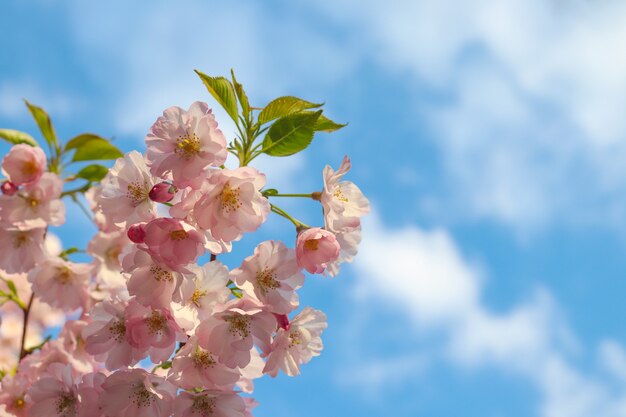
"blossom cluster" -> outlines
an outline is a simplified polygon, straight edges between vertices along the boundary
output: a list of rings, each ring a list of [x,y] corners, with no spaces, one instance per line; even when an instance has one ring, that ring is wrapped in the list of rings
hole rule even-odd
[[[342,263],[354,259],[361,237],[360,218],[369,212],[369,203],[356,185],[343,179],[351,167],[347,156],[336,171],[328,165],[322,173],[323,188],[307,196],[323,208],[323,226],[309,227],[269,202],[278,192],[266,187],[266,177],[241,157],[242,147],[229,145],[207,103],[195,102],[186,110],[176,107],[167,108],[148,131],[145,154],[133,150],[118,158],[100,182],[91,180],[80,191],[89,203],[91,217],[98,230],[85,249],[89,262],[73,262],[76,248],[63,250],[48,227],[65,224],[64,196],[77,200],[77,192],[63,188],[77,177],[64,177],[52,146],[50,155],[29,143],[16,143],[2,159],[2,181],[0,201],[0,416],[66,417],[195,416],[238,417],[251,416],[253,380],[266,374],[274,377],[280,372],[290,376],[299,375],[301,366],[320,354],[326,321],[324,313],[307,306],[301,308],[297,291],[304,285],[305,273],[336,276]],[[236,267],[230,269],[218,260],[221,254],[233,251],[233,244],[259,228],[272,212],[290,220],[296,229],[294,242],[264,241]],[[229,153],[239,156],[239,166],[232,169],[224,167]],[[45,329],[56,326],[60,329],[53,340],[42,339]]]

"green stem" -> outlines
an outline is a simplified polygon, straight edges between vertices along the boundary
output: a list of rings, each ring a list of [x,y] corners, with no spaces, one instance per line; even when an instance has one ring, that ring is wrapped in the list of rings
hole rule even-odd
[[[271,211],[289,220],[294,224],[296,228],[300,228],[303,227],[307,228],[310,227],[294,218],[286,212],[278,207],[272,204],[270,204],[271,208]]]
[[[308,193],[310,194],[271,194],[266,197],[297,197],[308,198],[312,198],[312,193]]]
[[[88,191],[91,186],[91,184],[89,181],[88,183],[79,188],[78,188],[71,190],[65,191],[61,194],[61,198],[66,196],[70,196],[75,194],[76,193],[80,193]]]

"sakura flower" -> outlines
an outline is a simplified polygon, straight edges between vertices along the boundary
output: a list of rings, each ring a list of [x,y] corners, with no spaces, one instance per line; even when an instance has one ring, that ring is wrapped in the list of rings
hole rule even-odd
[[[133,348],[147,352],[153,362],[159,363],[167,360],[173,352],[177,342],[187,341],[187,336],[181,328],[177,324],[169,309],[159,308],[155,309],[143,306],[133,299],[131,299],[125,311],[125,320],[128,340]]]
[[[271,351],[267,356],[264,372],[274,377],[277,375],[279,369],[289,376],[294,376],[300,374],[300,365],[309,362],[313,356],[319,356],[323,347],[320,335],[327,326],[326,317],[321,311],[306,307],[292,320],[288,330],[280,329],[275,337],[271,347]]]
[[[263,303],[270,312],[281,314],[286,314],[298,307],[298,297],[295,290],[303,285],[304,276],[300,271],[296,258],[295,250],[287,248],[281,241],[264,241],[256,247],[253,255],[245,259],[240,268],[233,270],[231,274],[233,281],[249,295]]]
[[[174,293],[180,285],[182,278],[181,274],[175,271],[172,271],[154,262],[151,256],[146,252],[139,250],[135,250],[130,252],[127,256],[132,256],[133,260],[133,268],[127,283],[128,293],[134,296],[137,301],[145,306],[151,306],[157,308],[168,308],[173,299],[180,302],[180,296]]]
[[[222,363],[231,368],[238,367],[242,368],[249,364],[251,357],[251,351],[256,344],[263,352],[268,352],[271,342],[271,337],[276,327],[276,320],[272,314],[263,310],[261,305],[251,299],[241,299],[232,301],[225,305],[225,310],[217,313],[202,322],[196,330],[199,346],[218,355]]]
[[[18,190],[18,186],[13,183],[9,181],[4,181],[0,186],[0,191],[1,191],[3,195],[12,196],[16,194]]]
[[[351,262],[358,251],[358,247],[361,241],[361,225],[352,229],[348,229],[347,231],[342,231],[335,233],[336,239],[340,246],[340,252],[338,258],[334,261],[327,264],[327,271],[332,278],[339,273],[340,264],[344,262]]]
[[[99,232],[92,238],[87,247],[87,253],[91,255],[94,259],[95,268],[99,282],[108,287],[117,287],[124,286],[125,281],[121,273],[121,266],[119,258],[126,246],[130,245],[130,241],[122,229],[111,232]]]
[[[212,171],[203,185],[204,194],[200,197],[194,206],[193,213],[199,227],[209,230],[214,238],[228,242],[240,239],[243,233],[253,232],[265,221],[270,210],[269,201],[258,191],[264,186],[266,181],[265,176],[252,167],[241,167],[234,170],[226,170]]]
[[[88,297],[87,285],[92,273],[92,265],[86,264],[79,264],[67,261],[60,258],[49,257],[30,272],[27,279],[32,283],[34,292],[39,296],[41,300],[52,306],[67,310],[72,310],[85,305],[85,302]]]
[[[127,233],[127,237],[134,243],[143,243],[145,238],[145,223],[138,223],[129,227]]]
[[[100,231],[107,232],[114,232],[123,228],[115,224],[110,217],[107,216],[103,213],[99,203],[101,199],[102,191],[102,185],[95,185],[90,188],[84,195],[89,205],[90,210],[93,212],[93,221]]]
[[[77,417],[103,417],[102,410],[98,403],[100,395],[104,392],[102,385],[107,377],[104,374],[99,372],[93,372],[83,375],[80,383],[77,388],[77,393],[80,401],[78,409]]]
[[[228,299],[230,294],[227,284],[229,277],[227,268],[218,261],[212,261],[201,267],[193,266],[189,267],[190,274],[187,274],[181,286],[180,290],[182,298],[180,304],[180,308],[176,308],[176,316],[179,322],[183,321],[190,322],[183,327],[189,330],[195,328],[200,321],[207,318],[213,313],[214,309],[217,305],[225,303]]]
[[[337,259],[340,251],[340,247],[334,234],[326,230],[319,228],[309,228],[299,232],[296,245],[296,250],[298,265],[304,268],[309,272],[314,274],[324,272],[328,263]]]
[[[156,202],[165,203],[171,201],[174,197],[178,189],[173,185],[166,182],[162,182],[155,185],[151,190],[149,194],[150,199]]]
[[[227,392],[206,390],[198,393],[181,392],[174,402],[174,417],[246,417],[247,406],[243,399],[234,392]]]
[[[173,270],[183,270],[186,265],[193,263],[204,253],[204,236],[187,223],[171,218],[158,218],[148,222],[144,228],[145,232],[144,243],[148,251],[155,261]]]
[[[83,331],[82,335],[85,342],[85,350],[94,356],[95,359],[105,363],[106,368],[110,370],[117,369],[124,366],[134,365],[145,356],[146,348],[137,349],[130,344],[127,335],[127,328],[124,314],[128,303],[118,300],[111,301],[104,301],[96,305],[89,314],[89,322]]]
[[[24,144],[17,144],[11,148],[9,152],[2,160],[2,171],[4,175],[8,177],[12,184],[19,185],[36,181],[43,173],[46,167],[46,155],[40,147],[34,147]]]
[[[32,404],[29,412],[29,416],[34,417],[73,417],[77,415],[78,400],[75,382],[75,377],[70,366],[64,365],[57,363],[53,363],[48,367],[44,376],[37,380],[28,391],[27,400]]]
[[[30,386],[30,381],[21,372],[13,376],[7,375],[0,381],[0,405],[4,405],[7,411],[18,417],[27,417],[30,407],[30,403],[27,402],[25,398],[27,391]]]
[[[226,140],[223,134],[219,129],[213,113],[206,103],[200,102],[194,102],[187,111],[177,107],[170,107],[163,112],[163,116],[159,117],[150,129],[150,133],[146,136],[147,152],[146,156],[152,173],[159,177],[166,177],[166,174],[171,173],[174,183],[178,187],[184,187],[190,185],[201,176],[208,167],[222,165],[227,157]]]
[[[238,380],[240,376],[238,370],[227,367],[219,361],[218,355],[199,346],[195,337],[191,337],[175,356],[172,361],[172,366],[170,370],[170,377],[179,387],[187,389],[193,389],[199,387],[208,387],[222,389],[231,389]]]
[[[102,386],[103,391],[100,396],[99,405],[105,417],[169,417],[172,410],[172,404],[176,395],[176,387],[161,377],[148,373],[142,369],[131,369],[117,371],[107,377]]]
[[[63,182],[56,174],[50,173],[44,173],[39,179],[24,186],[22,190],[15,195],[11,197],[4,196],[0,198],[0,218],[5,225],[12,226],[17,226],[23,228],[37,228],[46,227],[47,224],[58,226],[65,222],[65,207],[60,198],[63,187]]]
[[[354,183],[347,181],[341,181],[342,177],[348,172],[351,167],[350,159],[345,156],[339,169],[335,172],[328,164],[323,170],[324,187],[320,197],[324,212],[326,226],[328,230],[333,232],[353,228],[360,224],[360,218],[370,212],[369,202],[358,187]]]
[[[132,224],[142,221],[148,221],[155,217],[155,205],[149,198],[149,193],[156,181],[149,171],[143,156],[138,151],[131,151],[122,158],[118,159],[107,175],[102,181],[102,190],[97,200],[98,206],[104,215],[117,224]]]
[[[45,257],[44,246],[44,242],[45,228],[39,228],[27,230],[13,229],[4,229],[0,228],[0,268],[8,273],[16,273],[27,272]]]

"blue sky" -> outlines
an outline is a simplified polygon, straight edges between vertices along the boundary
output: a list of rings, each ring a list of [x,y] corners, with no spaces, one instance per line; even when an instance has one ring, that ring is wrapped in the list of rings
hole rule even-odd
[[[163,108],[204,100],[216,106],[193,72],[194,67],[218,76],[233,67],[255,105],[262,105],[275,96],[290,94],[325,103],[331,118],[351,125],[334,135],[320,135],[307,151],[290,160],[258,161],[273,186],[285,192],[306,192],[321,188],[321,170],[326,163],[337,167],[345,153],[353,158],[351,177],[371,199],[374,211],[365,223],[360,258],[333,281],[311,277],[301,292],[302,304],[325,310],[329,318],[325,351],[296,378],[263,379],[257,384],[258,416],[357,415],[361,416],[600,417],[626,416],[626,310],[624,306],[626,258],[626,60],[626,5],[611,0],[443,0],[436,2],[417,0],[217,2],[207,1],[98,2],[38,0],[4,0],[0,6],[4,34],[0,39],[0,125],[37,133],[20,99],[24,97],[48,109],[62,138],[89,130],[114,139],[123,150],[143,149],[143,136]],[[226,261],[233,267],[262,239],[280,237],[290,242],[294,234],[282,219],[272,219],[257,235],[246,238]],[[75,208],[69,208],[73,223],[58,231],[64,242],[86,242],[88,226]],[[320,223],[318,207],[301,201],[283,204],[310,224]],[[224,112],[217,112],[223,131],[233,132]]]

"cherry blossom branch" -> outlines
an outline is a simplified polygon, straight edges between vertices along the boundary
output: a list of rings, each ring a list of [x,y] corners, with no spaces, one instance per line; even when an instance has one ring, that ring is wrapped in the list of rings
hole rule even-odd
[[[294,197],[311,198],[312,200],[313,196],[313,193],[309,193],[307,194],[271,194],[267,196],[272,197]]]
[[[29,301],[25,309],[23,309],[24,315],[23,325],[22,330],[22,334],[20,346],[20,353],[19,360],[23,359],[27,354],[25,347],[26,334],[27,330],[29,316],[31,308],[34,298],[34,293],[32,293],[30,297]]]

